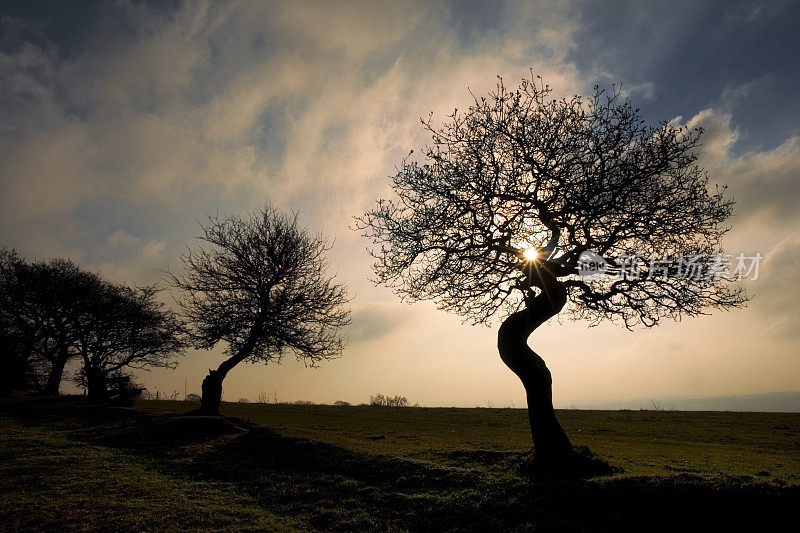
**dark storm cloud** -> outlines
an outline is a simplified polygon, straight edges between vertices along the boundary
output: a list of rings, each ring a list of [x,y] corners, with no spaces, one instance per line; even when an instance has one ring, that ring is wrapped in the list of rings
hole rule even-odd
[[[795,97],[796,83],[800,76],[800,33],[796,30],[800,17],[800,3],[788,1],[746,2],[688,0],[649,2],[607,0],[578,3],[573,13],[581,23],[574,35],[575,46],[567,58],[580,68],[586,79],[622,83],[623,88],[649,92],[647,99],[637,95],[636,102],[650,120],[670,119],[678,115],[690,116],[707,107],[728,107],[733,117],[733,126],[740,131],[737,151],[773,148],[800,131],[796,117],[800,115],[800,100]]]
[[[124,2],[91,1],[67,2],[59,0],[6,0],[0,12],[4,29],[0,34],[0,51],[7,53],[21,46],[34,46],[49,50],[57,61],[68,61],[78,56],[94,51],[110,54],[116,45],[136,38],[141,28],[137,25],[144,18],[168,18],[180,9],[182,3],[178,0],[157,0]]]
[[[24,36],[26,40],[38,45],[55,45],[62,57],[70,56],[74,51],[83,47],[87,36],[93,34],[102,5],[98,2],[76,2],[11,0],[3,3],[3,16],[5,27],[0,40],[0,47],[4,52],[20,44],[19,37]],[[17,32],[10,32],[11,27],[16,27]]]

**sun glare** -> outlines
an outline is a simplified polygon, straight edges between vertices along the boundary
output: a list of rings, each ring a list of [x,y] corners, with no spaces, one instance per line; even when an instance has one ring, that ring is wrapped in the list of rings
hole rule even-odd
[[[532,248],[528,248],[524,250],[523,254],[528,261],[530,261],[534,260],[538,257],[539,253],[536,249]]]

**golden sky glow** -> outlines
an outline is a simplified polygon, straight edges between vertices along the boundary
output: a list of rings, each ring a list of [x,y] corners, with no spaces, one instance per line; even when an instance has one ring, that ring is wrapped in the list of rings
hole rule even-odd
[[[725,251],[764,254],[759,280],[746,285],[756,297],[749,308],[632,332],[611,324],[590,328],[584,323],[555,318],[530,339],[552,370],[556,407],[634,398],[743,394],[800,389],[800,288],[800,214],[800,142],[795,95],[796,61],[781,41],[792,37],[795,8],[766,4],[758,11],[722,2],[714,16],[676,8],[657,12],[637,4],[614,8],[564,2],[502,3],[489,11],[479,3],[268,3],[188,3],[173,7],[121,2],[70,14],[45,13],[22,7],[4,17],[0,143],[0,243],[31,259],[64,255],[115,280],[143,284],[160,280],[165,268],[177,268],[183,246],[199,233],[196,220],[215,212],[243,213],[268,201],[298,214],[307,227],[335,238],[331,267],[355,292],[349,344],[342,357],[310,370],[287,358],[282,365],[240,365],[225,379],[225,400],[274,392],[282,400],[366,402],[371,393],[399,394],[423,405],[524,405],[523,389],[497,356],[495,329],[467,326],[428,303],[404,304],[390,290],[370,284],[370,259],[351,219],[388,194],[388,177],[407,154],[429,142],[418,122],[431,111],[438,120],[493,87],[499,73],[513,86],[533,68],[560,95],[587,94],[594,83],[618,82],[653,123],[664,118],[706,132],[699,154],[714,183],[727,183],[737,205]],[[220,347],[210,352],[189,352],[176,371],[142,372],[141,377],[150,390],[199,392],[203,376],[221,361]]]

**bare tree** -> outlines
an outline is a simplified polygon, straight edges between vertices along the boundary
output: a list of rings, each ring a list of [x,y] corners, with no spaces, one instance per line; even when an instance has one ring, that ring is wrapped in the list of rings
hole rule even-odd
[[[164,309],[164,305],[156,300],[158,289],[154,286],[133,288],[118,284],[102,281],[87,295],[81,308],[76,308],[70,318],[71,326],[76,338],[75,349],[82,359],[83,364],[78,380],[86,386],[89,398],[103,401],[108,395],[107,384],[109,376],[121,376],[132,369],[173,368],[177,366],[176,358],[185,351],[186,343],[182,334],[184,326],[172,311]]]
[[[42,388],[45,393],[58,394],[66,362],[77,355],[74,347],[78,337],[74,325],[76,316],[84,309],[88,295],[103,283],[98,275],[84,270],[69,260],[60,258],[30,264],[12,253],[2,261],[2,294],[5,335],[15,339],[13,349],[20,360],[27,361],[28,368],[37,367],[37,372],[46,374]]]
[[[34,371],[33,346],[41,337],[42,328],[40,323],[26,320],[20,313],[20,280],[19,271],[25,267],[25,263],[14,250],[9,251],[2,247],[0,251],[0,392],[5,393],[15,390],[23,390],[35,387],[31,377],[37,386],[40,378]]]
[[[552,408],[552,378],[542,358],[527,346],[527,338],[538,327],[566,307],[573,318],[619,321],[628,328],[638,323],[653,327],[663,318],[675,318],[744,305],[745,295],[717,277],[653,275],[657,266],[652,258],[688,254],[708,258],[719,252],[721,238],[727,229],[721,225],[731,214],[733,202],[723,196],[723,190],[709,190],[708,174],[696,164],[695,150],[702,132],[661,123],[658,127],[645,126],[636,109],[616,91],[609,94],[596,87],[592,96],[556,99],[538,77],[531,77],[515,90],[507,90],[501,78],[494,93],[476,99],[466,112],[454,111],[440,128],[433,125],[431,117],[421,122],[432,137],[432,145],[424,149],[424,162],[405,160],[391,180],[397,199],[379,200],[377,207],[357,219],[357,225],[372,242],[376,281],[392,287],[406,299],[435,301],[440,308],[488,325],[496,314],[504,317],[497,336],[501,359],[521,380],[526,390],[536,463],[555,466],[575,459],[574,451]],[[582,278],[576,274],[581,254],[590,251],[604,257],[636,256],[640,276]]]
[[[230,370],[243,361],[266,363],[279,360],[285,352],[290,352],[310,366],[321,360],[339,356],[344,345],[338,330],[349,322],[347,289],[325,273],[328,265],[325,255],[330,249],[330,243],[321,237],[308,235],[298,224],[296,216],[287,216],[268,206],[246,218],[230,216],[224,218],[210,217],[200,239],[212,246],[190,250],[182,258],[185,270],[181,276],[170,274],[171,284],[183,293],[179,303],[190,328],[189,333],[197,348],[210,349],[220,342],[227,343],[226,359],[203,380],[201,410],[206,413],[218,414],[223,381]]]
[[[66,364],[72,358],[81,357],[83,361],[80,382],[87,386],[90,396],[96,399],[105,399],[105,377],[130,369],[158,366],[174,367],[174,357],[183,350],[182,325],[172,312],[163,310],[155,298],[157,290],[154,286],[134,289],[106,281],[98,274],[86,271],[68,260],[59,258],[28,264],[14,252],[0,252],[0,322],[4,350],[3,364],[16,375],[13,380],[19,387],[20,373],[32,374],[37,384],[47,394],[57,394]]]

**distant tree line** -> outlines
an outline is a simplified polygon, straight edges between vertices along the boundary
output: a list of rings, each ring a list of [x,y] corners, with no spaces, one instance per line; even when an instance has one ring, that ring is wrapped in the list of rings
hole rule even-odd
[[[409,402],[407,398],[403,396],[391,396],[380,394],[371,395],[370,400],[370,406],[389,407],[405,407],[409,406]]]
[[[112,282],[95,273],[86,270],[67,259],[57,258],[44,261],[27,262],[14,251],[2,249],[0,255],[0,389],[6,393],[15,390],[31,390],[47,394],[58,394],[67,363],[77,359],[81,365],[74,379],[85,388],[89,397],[96,400],[108,400],[110,384],[115,382],[121,386],[130,380],[130,370],[157,367],[175,368],[177,358],[185,349],[182,321],[156,300],[157,286],[132,287]]]

